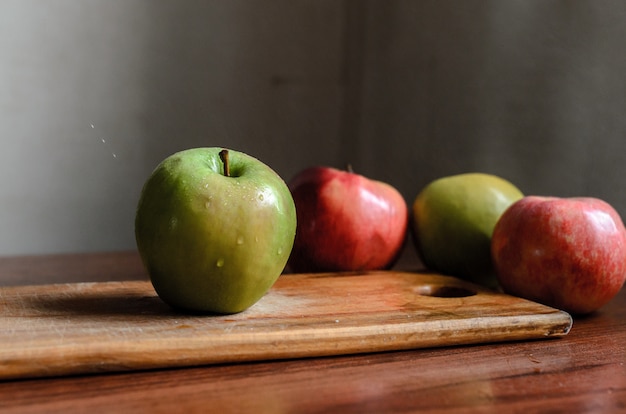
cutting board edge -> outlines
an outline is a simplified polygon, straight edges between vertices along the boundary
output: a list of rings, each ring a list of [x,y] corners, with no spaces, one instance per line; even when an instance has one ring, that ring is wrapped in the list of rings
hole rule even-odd
[[[526,323],[528,330],[520,330],[520,323],[515,323],[517,329],[513,332],[505,332],[485,322],[484,328],[447,338],[445,343],[441,343],[441,337],[451,332],[431,332],[432,336],[426,339],[417,332],[403,329],[415,324],[408,322],[379,326],[372,326],[372,330],[381,329],[361,341],[358,345],[339,345],[336,349],[325,347],[314,347],[320,338],[310,336],[307,340],[293,339],[281,332],[275,332],[278,342],[270,342],[267,348],[259,348],[258,343],[251,343],[252,350],[239,349],[239,353],[195,354],[200,350],[206,351],[208,344],[206,338],[197,338],[193,344],[186,343],[188,355],[181,356],[182,348],[171,347],[169,343],[174,341],[160,341],[161,346],[152,351],[157,353],[168,352],[177,356],[167,360],[160,358],[150,359],[151,352],[143,351],[120,352],[111,358],[110,348],[106,351],[102,351],[102,360],[97,364],[87,362],[70,364],[63,360],[49,361],[38,359],[36,355],[29,355],[9,361],[16,370],[4,371],[0,366],[0,381],[16,379],[39,378],[89,374],[94,374],[208,366],[224,364],[287,360],[302,358],[317,358],[333,356],[362,355],[370,353],[397,352],[412,350],[442,348],[469,345],[502,343],[528,340],[557,339],[567,335],[572,325],[572,317],[565,312],[556,310],[554,312],[533,316],[534,321]],[[415,340],[380,342],[374,337],[399,335],[414,336]],[[92,361],[100,354],[92,349],[87,349],[83,358],[79,355],[73,355],[79,361]],[[339,336],[341,342],[352,341],[358,338],[348,331],[356,331],[348,328],[346,336]],[[523,315],[498,318],[502,326],[507,326],[506,319],[523,319]],[[537,325],[536,317],[545,318],[545,324]],[[378,345],[366,345],[367,339]],[[220,345],[228,350],[228,342]]]

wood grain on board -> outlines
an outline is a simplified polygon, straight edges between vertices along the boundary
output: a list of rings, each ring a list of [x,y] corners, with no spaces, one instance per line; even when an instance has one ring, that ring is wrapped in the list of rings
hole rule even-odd
[[[256,305],[236,315],[195,315],[178,312],[161,302],[148,281],[100,282],[0,287],[0,378],[19,378],[191,366],[244,361],[267,360],[363,353],[468,344],[559,337],[568,333],[572,323],[570,314],[529,301],[484,289],[457,279],[434,274],[394,271],[365,273],[294,274],[281,276],[272,289]]]

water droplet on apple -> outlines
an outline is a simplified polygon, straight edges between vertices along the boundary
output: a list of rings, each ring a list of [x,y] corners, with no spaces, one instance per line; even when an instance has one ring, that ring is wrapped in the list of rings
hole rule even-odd
[[[205,189],[208,189],[209,187],[209,183],[205,183],[204,186]]]
[[[217,260],[216,265],[219,269],[220,268],[224,266],[224,260],[225,259],[221,258]]]
[[[264,201],[264,196],[262,193],[258,195],[259,202],[260,201]]]
[[[254,240],[257,244],[259,242],[259,238],[260,237],[256,236],[255,235]]]
[[[243,245],[244,241],[244,240],[243,236],[239,236],[236,241],[237,245]]]
[[[209,209],[211,206],[211,201],[209,200],[208,199],[205,203],[205,208]]]
[[[280,255],[284,252],[283,251],[282,247],[279,247],[277,253],[277,255]]]
[[[177,217],[173,217],[170,219],[169,226],[169,227],[171,231],[175,230],[178,224],[178,220]]]

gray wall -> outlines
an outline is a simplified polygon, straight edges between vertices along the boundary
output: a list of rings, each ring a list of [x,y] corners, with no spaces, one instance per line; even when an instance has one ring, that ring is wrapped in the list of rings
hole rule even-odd
[[[53,253],[133,249],[133,212],[144,180],[159,161],[176,150],[197,146],[226,146],[244,151],[265,161],[287,179],[307,165],[324,164],[340,167],[350,162],[358,172],[395,184],[410,203],[421,187],[435,177],[467,171],[491,172],[508,178],[528,194],[591,195],[606,199],[626,216],[626,193],[624,189],[626,133],[626,2],[603,0],[440,1],[282,0],[179,1],[153,0],[0,0],[0,178],[0,255]]]

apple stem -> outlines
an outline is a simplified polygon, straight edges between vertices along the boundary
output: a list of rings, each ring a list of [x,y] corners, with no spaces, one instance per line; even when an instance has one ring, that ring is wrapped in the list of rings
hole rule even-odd
[[[347,172],[351,173],[355,173],[354,172],[353,168],[351,164],[347,164],[346,168]]]
[[[224,169],[224,174],[226,177],[230,177],[229,155],[229,154],[228,150],[224,149],[219,152],[220,159],[222,160]]]

